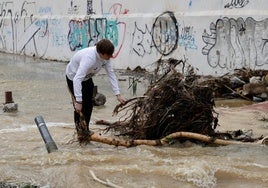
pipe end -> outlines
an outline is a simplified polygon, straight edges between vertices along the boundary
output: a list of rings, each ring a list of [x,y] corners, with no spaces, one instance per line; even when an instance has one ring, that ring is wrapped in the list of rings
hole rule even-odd
[[[47,143],[46,144],[46,148],[49,154],[50,153],[58,150],[58,149],[55,143],[56,142],[49,142]]]

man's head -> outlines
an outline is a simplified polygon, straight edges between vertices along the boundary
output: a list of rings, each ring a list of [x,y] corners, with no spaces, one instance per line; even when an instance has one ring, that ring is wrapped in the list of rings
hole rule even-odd
[[[112,42],[110,40],[106,39],[104,39],[100,40],[98,43],[97,41],[96,47],[97,51],[101,56],[103,58],[107,60],[111,58],[114,52],[114,46]]]

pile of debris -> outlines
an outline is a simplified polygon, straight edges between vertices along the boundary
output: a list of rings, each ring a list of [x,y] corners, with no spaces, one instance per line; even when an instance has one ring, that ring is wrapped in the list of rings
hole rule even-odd
[[[121,111],[128,112],[119,119],[125,119],[110,124],[108,129],[116,132],[118,136],[126,136],[133,139],[149,139],[149,140],[162,138],[172,133],[177,132],[184,131],[203,134],[206,135],[215,135],[215,128],[217,127],[218,115],[213,109],[214,103],[214,93],[213,88],[206,85],[201,85],[196,82],[198,78],[194,72],[191,66],[186,66],[185,62],[181,60],[171,59],[166,60],[159,60],[157,63],[157,67],[154,72],[152,83],[145,94],[141,97],[137,97],[129,100],[125,105],[118,105],[114,110],[115,115]],[[183,71],[178,72],[175,67],[179,65]]]
[[[215,131],[218,125],[218,114],[214,110],[214,99],[218,97],[241,97],[245,99],[251,100],[255,97],[259,97],[264,100],[266,97],[266,87],[268,78],[266,71],[255,71],[244,69],[237,70],[231,75],[227,74],[220,77],[204,76],[200,76],[196,74],[193,67],[184,61],[170,58],[166,60],[159,59],[156,63],[156,68],[153,74],[148,77],[148,72],[143,70],[139,72],[139,76],[144,73],[145,77],[150,79],[150,85],[144,95],[127,100],[125,104],[120,104],[115,107],[114,114],[123,113],[117,122],[108,122],[104,120],[97,121],[96,124],[100,124],[107,125],[104,131],[113,131],[115,135],[124,139],[108,138],[94,133],[90,134],[87,130],[80,126],[81,130],[77,130],[79,143],[87,143],[91,141],[95,141],[118,146],[124,146],[129,147],[143,144],[155,146],[161,145],[172,142],[176,140],[183,141],[187,140],[218,144],[222,145],[233,144],[232,140],[240,141],[237,143],[246,142],[254,142],[263,139],[263,137],[257,138],[252,138],[246,135],[240,130],[232,132],[219,133]],[[81,119],[80,122],[82,126],[85,122]],[[135,85],[136,79],[133,79],[133,86]]]
[[[264,101],[268,99],[268,70],[253,70],[245,68],[237,69],[231,74],[229,73],[219,77],[205,76],[199,78],[198,82],[209,87],[213,88],[214,92],[214,97],[217,98],[229,98],[227,99],[240,98],[256,102],[260,102]]]
[[[186,65],[185,61],[170,58],[166,60],[158,60],[156,68],[152,77],[151,84],[147,91],[142,97],[138,97],[131,99],[124,105],[118,105],[114,110],[115,115],[122,111],[126,112],[117,122],[109,123],[107,130],[111,130],[115,131],[117,136],[125,136],[132,139],[160,139],[172,133],[184,131],[206,135],[216,138],[226,138],[226,133],[219,133],[214,131],[218,125],[218,115],[214,110],[214,98],[242,98],[248,100],[266,100],[267,96],[267,91],[266,89],[268,81],[267,71],[261,70],[255,71],[243,68],[235,71],[233,75],[227,74],[220,77],[204,76],[197,75],[191,65]],[[229,139],[236,139],[230,134],[228,134]],[[254,141],[256,140],[247,137],[247,141]]]

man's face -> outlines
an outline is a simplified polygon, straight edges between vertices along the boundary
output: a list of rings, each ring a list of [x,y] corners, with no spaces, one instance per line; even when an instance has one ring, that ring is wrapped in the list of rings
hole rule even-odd
[[[105,60],[109,60],[112,56],[113,55],[104,54],[100,54],[100,57]]]

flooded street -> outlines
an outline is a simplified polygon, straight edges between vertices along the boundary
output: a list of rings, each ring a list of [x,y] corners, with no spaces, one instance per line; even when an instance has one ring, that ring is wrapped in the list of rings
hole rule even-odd
[[[268,188],[268,147],[262,146],[256,146],[234,145],[214,147],[206,147],[188,142],[184,144],[166,147],[139,146],[130,148],[116,147],[95,142],[82,146],[77,142],[73,122],[73,110],[70,97],[67,88],[64,75],[66,63],[47,61],[5,54],[0,54],[0,107],[5,101],[5,91],[12,91],[13,99],[18,105],[18,113],[7,113],[0,110],[0,182],[21,184],[26,183],[46,188],[86,188],[93,187],[104,188],[108,186],[102,182],[94,180],[94,175],[101,180],[110,183],[110,187],[135,188],[173,188],[184,187],[188,188],[203,187],[231,188],[235,187],[252,188]],[[268,122],[262,120],[267,118],[267,110],[236,107],[231,108],[220,102],[215,110],[219,113],[219,125],[218,130],[252,130],[254,137],[268,134]],[[102,130],[106,127],[93,123],[97,120],[115,121],[120,117],[112,116],[112,112],[117,102],[116,98],[111,91],[111,87],[105,74],[102,72],[94,78],[94,82],[98,87],[98,91],[107,97],[107,101],[104,106],[94,107],[90,126],[94,131],[106,136]],[[39,115],[43,117],[51,135],[58,147],[58,151],[49,154],[33,119]],[[128,76],[124,76],[117,72],[118,77],[127,80],[119,82],[123,98],[129,98],[133,97],[129,87]],[[137,95],[142,95],[145,91],[143,86],[140,82],[138,86]]]

